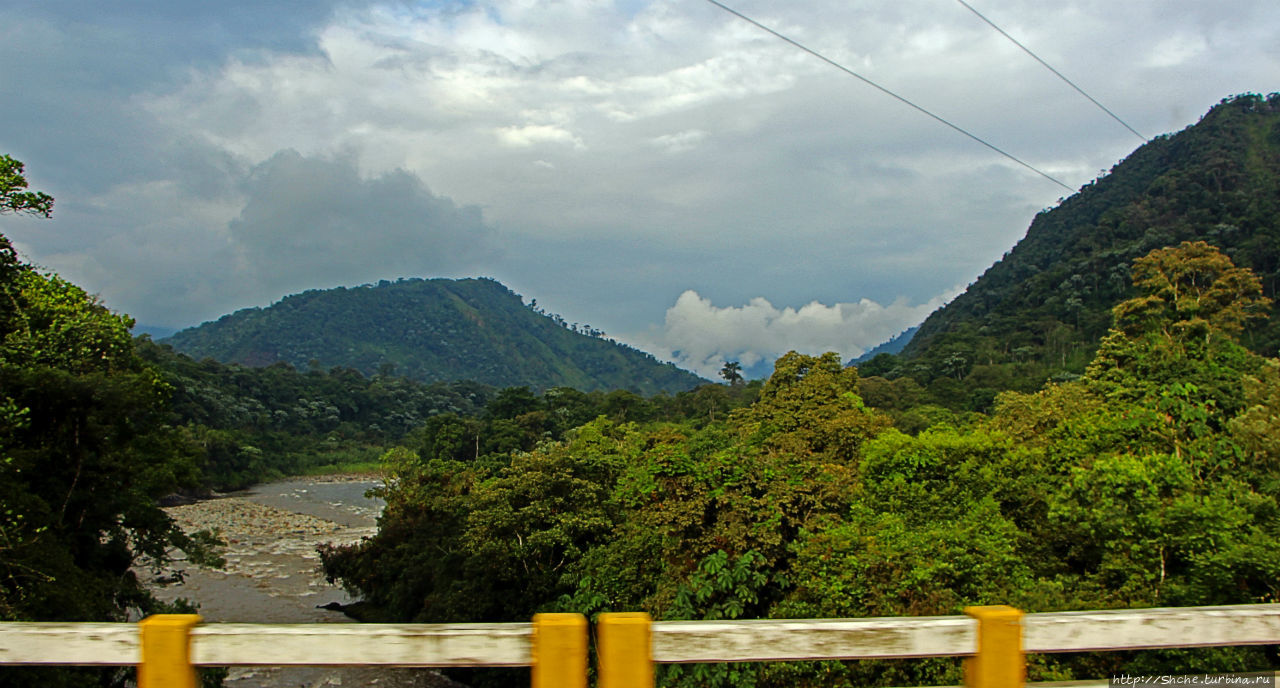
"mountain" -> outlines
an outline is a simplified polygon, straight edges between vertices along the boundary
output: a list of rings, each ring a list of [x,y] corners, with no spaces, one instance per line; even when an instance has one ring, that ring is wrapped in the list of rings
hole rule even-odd
[[[855,365],[868,361],[878,355],[883,354],[897,354],[901,352],[911,340],[920,327],[918,326],[913,326],[884,342],[874,347],[851,361],[848,365]]]
[[[1236,265],[1252,269],[1262,280],[1266,296],[1274,299],[1280,279],[1280,93],[1266,96],[1246,95],[1225,99],[1193,125],[1175,134],[1161,136],[1143,145],[1105,175],[1033,219],[1025,237],[952,302],[929,316],[890,369],[877,366],[887,377],[908,376],[933,389],[935,398],[969,395],[967,401],[948,405],[984,408],[999,389],[1036,389],[1049,378],[1068,378],[1081,372],[1111,323],[1111,307],[1133,294],[1129,272],[1133,260],[1157,248],[1201,239],[1221,249]],[[1276,306],[1268,320],[1254,323],[1241,341],[1257,352],[1275,356],[1280,337]]]
[[[604,338],[598,331],[565,323],[525,305],[521,297],[493,279],[408,279],[350,288],[314,290],[286,297],[269,307],[246,309],[180,332],[163,341],[193,357],[261,367],[284,361],[297,369],[349,367],[368,375],[388,372],[422,381],[471,380],[500,387],[528,386],[537,390],[563,385],[583,390],[625,389],[645,395],[686,390],[706,381],[638,350]]]
[[[165,338],[174,335],[178,330],[174,328],[152,325],[142,323],[138,323],[132,328],[132,332],[135,336],[148,335],[154,340]]]

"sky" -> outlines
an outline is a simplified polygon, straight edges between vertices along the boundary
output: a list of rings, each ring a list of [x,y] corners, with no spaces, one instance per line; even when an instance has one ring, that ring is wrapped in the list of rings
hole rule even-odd
[[[787,350],[854,357],[917,323],[966,287],[1024,235],[1035,214],[1069,195],[1066,189],[704,0],[289,0],[157,0],[0,2],[0,151],[25,162],[30,185],[57,198],[53,220],[3,216],[0,227],[29,261],[71,280],[146,326],[183,328],[304,290],[408,277],[493,277],[543,308],[712,378],[731,359],[758,375]],[[725,3],[1076,189],[1104,173],[1143,142],[955,0],[736,0]],[[1271,0],[1088,0],[1080,1],[972,0],[971,5],[1146,137],[1179,131],[1227,95],[1280,90],[1280,3]]]

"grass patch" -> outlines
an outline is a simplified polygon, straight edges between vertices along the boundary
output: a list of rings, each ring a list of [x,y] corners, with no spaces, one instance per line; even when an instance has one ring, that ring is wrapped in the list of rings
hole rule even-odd
[[[299,475],[306,476],[315,476],[335,474],[358,473],[380,473],[383,467],[380,461],[354,460],[348,461],[308,466],[301,469]]]

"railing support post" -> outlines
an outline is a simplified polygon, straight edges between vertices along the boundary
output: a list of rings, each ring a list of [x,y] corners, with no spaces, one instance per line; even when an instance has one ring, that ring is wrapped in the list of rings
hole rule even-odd
[[[637,612],[633,613],[602,613],[597,619],[597,661],[599,688],[654,688],[655,684],[651,646],[652,642],[651,618],[647,613]]]
[[[965,613],[977,620],[977,654],[964,660],[965,687],[970,688],[1021,688],[1025,682],[1025,660],[1022,648],[1022,611],[1003,605],[990,606],[978,606],[966,608]]]
[[[141,653],[141,662],[138,666],[137,677],[138,688],[197,688],[196,672],[190,661],[190,630],[202,620],[200,616],[192,614],[170,615],[157,614],[148,617],[139,622]]]
[[[532,655],[532,688],[587,688],[587,649],[588,633],[586,618],[579,614],[557,613],[546,613],[533,616]]]

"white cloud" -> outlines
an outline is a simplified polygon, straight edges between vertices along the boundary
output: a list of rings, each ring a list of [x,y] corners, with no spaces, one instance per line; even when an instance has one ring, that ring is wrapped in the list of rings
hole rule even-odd
[[[860,340],[833,323],[874,322],[872,303],[892,314],[974,277],[1020,237],[1035,214],[1066,192],[770,35],[707,4],[673,0],[485,0],[443,3],[336,0],[286,12],[231,0],[225,3],[164,3],[142,11],[112,4],[41,3],[1,13],[0,57],[24,68],[0,73],[4,92],[24,94],[1,102],[0,149],[28,162],[33,184],[60,199],[51,231],[18,222],[11,231],[34,260],[75,277],[114,306],[155,324],[186,325],[185,311],[209,315],[279,297],[279,289],[377,278],[393,271],[426,277],[486,270],[573,319],[620,333],[655,327],[686,288],[741,307],[739,339],[697,337],[692,318],[665,345],[694,359],[754,352],[762,361],[793,346],[839,349],[845,355],[897,333],[898,322]],[[1128,133],[956,3],[739,0],[735,7],[1075,185],[1108,168],[1137,145]],[[1228,93],[1274,89],[1280,5],[1271,0],[1207,3],[1188,0],[1080,1],[1068,5],[990,0],[980,9],[1146,134],[1180,129]],[[325,195],[366,198],[358,208],[333,207]],[[345,245],[341,226],[361,226],[365,241]],[[725,330],[725,308],[707,307],[706,322]],[[808,308],[755,307],[756,296],[781,304],[818,303]],[[261,186],[270,179],[288,188],[275,199]],[[274,157],[290,149],[301,158],[290,166]],[[375,197],[386,201],[387,218],[374,215]]]
[[[526,125],[519,127],[504,127],[497,130],[498,138],[508,145],[519,148],[529,148],[544,143],[568,145],[575,149],[581,150],[587,148],[582,140],[565,129],[550,125]]]
[[[791,350],[813,355],[834,351],[847,360],[917,324],[959,292],[958,287],[925,303],[912,305],[902,300],[884,306],[866,298],[853,303],[823,304],[815,301],[798,308],[778,308],[765,298],[756,296],[743,306],[719,307],[693,290],[686,290],[667,311],[664,325],[660,332],[651,332],[646,343],[650,350],[706,377],[714,378],[726,361],[737,360],[749,369],[772,361]]]
[[[707,136],[707,132],[699,129],[691,129],[672,134],[666,134],[650,139],[653,145],[670,153],[682,153],[696,148]]]
[[[1207,51],[1209,46],[1203,36],[1182,34],[1166,37],[1153,46],[1152,51],[1146,62],[1148,66],[1156,68],[1166,68],[1177,67],[1201,55]]]

